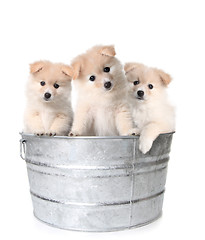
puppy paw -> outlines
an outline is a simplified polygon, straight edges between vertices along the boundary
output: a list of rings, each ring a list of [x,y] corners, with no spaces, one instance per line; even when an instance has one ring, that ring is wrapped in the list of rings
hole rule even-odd
[[[56,136],[56,132],[49,132],[45,134],[48,136]]]
[[[42,136],[46,134],[43,132],[34,132],[34,135],[38,136]]]
[[[129,133],[125,135],[131,136],[135,136],[139,135],[140,131],[139,133],[139,129],[135,128],[131,129],[127,132]]]
[[[152,140],[147,138],[145,139],[146,138],[141,138],[139,142],[139,148],[142,153],[145,154],[151,149],[153,142]]]
[[[67,135],[71,137],[79,136],[79,134],[77,132],[73,131],[72,131]]]

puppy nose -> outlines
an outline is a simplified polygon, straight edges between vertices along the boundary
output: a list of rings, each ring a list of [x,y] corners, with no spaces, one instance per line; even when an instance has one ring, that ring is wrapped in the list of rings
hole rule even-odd
[[[107,89],[111,88],[111,84],[112,86],[111,82],[105,82],[104,87]]]
[[[48,99],[51,97],[51,94],[47,92],[44,94],[44,96],[47,100]]]
[[[141,90],[140,89],[137,93],[139,97],[143,97],[144,95],[144,91]]]

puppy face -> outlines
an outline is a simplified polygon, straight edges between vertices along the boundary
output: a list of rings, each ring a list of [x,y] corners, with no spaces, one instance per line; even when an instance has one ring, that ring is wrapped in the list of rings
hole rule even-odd
[[[171,81],[171,77],[167,74],[162,71],[155,68],[150,68],[142,64],[134,63],[127,63],[124,68],[128,82],[129,82],[130,89],[135,99],[140,102],[147,101],[151,98],[155,98],[161,95],[162,93],[170,82]]]
[[[49,103],[49,102],[53,102],[68,97],[68,95],[71,89],[71,86],[72,70],[70,67],[63,64],[55,64],[48,61],[40,61],[34,63],[30,65],[30,70],[31,76],[27,91],[29,91],[27,94],[31,97],[35,96],[35,97],[41,101]]]
[[[101,94],[113,92],[120,84],[121,79],[125,80],[124,79],[123,71],[121,63],[115,57],[115,50],[113,46],[96,46],[84,53],[73,60],[72,65],[74,72],[74,76],[73,78],[78,85],[80,89],[82,89],[88,93],[101,93]]]

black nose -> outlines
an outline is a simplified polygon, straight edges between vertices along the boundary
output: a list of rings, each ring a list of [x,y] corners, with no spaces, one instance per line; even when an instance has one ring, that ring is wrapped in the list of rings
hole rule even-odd
[[[137,93],[139,97],[143,97],[144,95],[144,91],[139,90]]]
[[[111,88],[112,85],[111,82],[105,82],[104,87],[107,89]]]
[[[51,97],[51,94],[47,92],[44,94],[44,96],[47,100],[48,99]]]

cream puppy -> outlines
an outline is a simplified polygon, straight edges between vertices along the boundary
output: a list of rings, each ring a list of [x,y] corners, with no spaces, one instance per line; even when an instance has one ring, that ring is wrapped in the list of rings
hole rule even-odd
[[[83,54],[75,58],[72,63],[74,74],[73,81],[78,93],[78,97],[76,106],[76,110],[74,114],[74,120],[70,136],[87,135],[107,136],[124,135],[136,135],[136,129],[133,129],[133,124],[130,110],[127,98],[127,85],[122,65],[115,57],[115,50],[113,46],[95,46]]]
[[[28,83],[26,88],[27,104],[25,112],[24,121],[24,133],[31,133],[39,135],[43,135],[46,134],[51,136],[54,135],[67,135],[70,129],[72,122],[72,111],[70,98],[71,92],[71,81],[73,73],[71,67],[63,64],[55,64],[48,61],[39,61],[30,65],[30,75]]]
[[[164,72],[155,68],[150,68],[142,64],[134,63],[127,63],[124,67],[127,79],[129,83],[130,102],[132,109],[132,113],[135,124],[138,129],[140,136],[139,148],[144,154],[149,151],[152,146],[153,142],[159,134],[164,133],[171,132],[175,130],[175,116],[173,107],[169,103],[167,99],[166,89],[171,80],[170,76]]]

